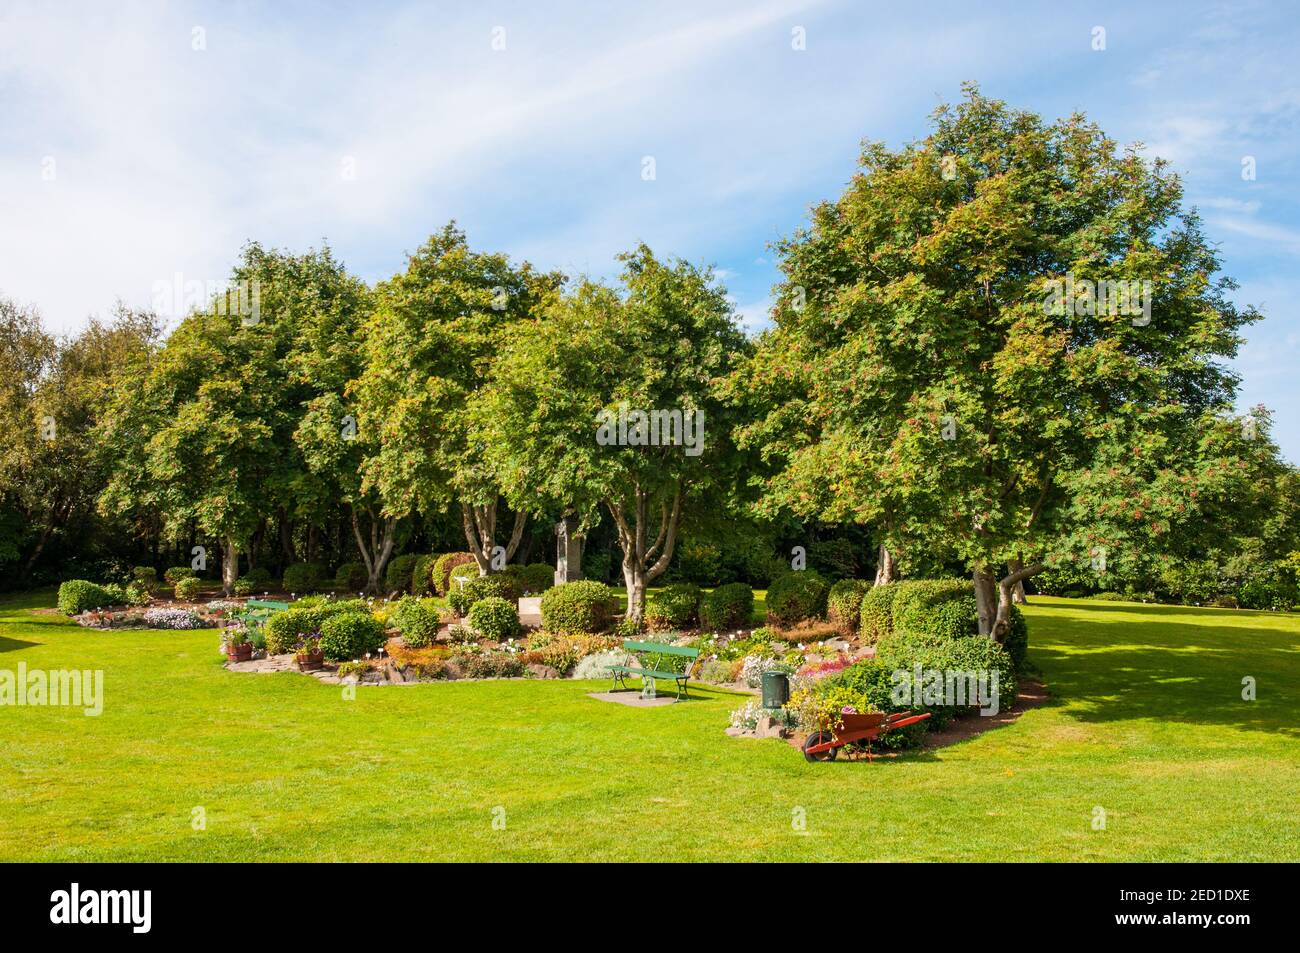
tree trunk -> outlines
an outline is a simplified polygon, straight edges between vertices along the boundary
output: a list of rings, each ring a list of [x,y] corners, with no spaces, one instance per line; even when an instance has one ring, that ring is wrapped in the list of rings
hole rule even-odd
[[[368,578],[366,593],[373,595],[382,595],[385,570],[391,556],[395,542],[397,519],[393,517],[385,517],[382,522],[382,534],[380,530],[380,520],[373,511],[367,508],[367,514],[370,520],[369,545],[361,529],[355,506],[349,506],[350,520],[357,545],[367,570]]]
[[[894,582],[897,578],[897,574],[893,556],[887,547],[882,543],[878,548],[878,565],[874,585],[879,586]]]
[[[986,567],[976,567],[972,575],[976,600],[979,630],[979,635],[997,639],[995,631],[999,614],[998,597],[998,588],[993,575]]]
[[[462,527],[470,553],[474,556],[481,577],[486,576],[496,571],[492,565],[493,553],[495,549],[495,535],[498,504],[494,501],[488,504],[474,505],[461,503]],[[516,512],[511,537],[504,551],[505,561],[509,561],[518,549],[527,520],[527,512]]]
[[[1017,579],[1011,590],[1011,603],[1022,605],[1027,604],[1027,599],[1024,587],[1023,579]],[[1019,558],[1008,560],[1008,575],[1012,576],[1024,570],[1023,561]]]
[[[639,624],[644,616],[646,586],[666,570],[671,561],[681,516],[684,493],[683,483],[678,482],[671,506],[666,502],[662,503],[658,533],[654,543],[648,547],[649,494],[638,486],[634,489],[635,510],[631,524],[621,504],[606,498],[605,503],[615,522],[623,555],[624,579],[628,589],[628,605],[626,618]]]
[[[223,555],[222,571],[223,591],[224,595],[229,596],[233,595],[235,583],[238,577],[238,558],[239,554],[237,541],[232,537],[227,536],[225,540]]]
[[[632,564],[625,557],[623,565],[623,574],[628,596],[626,618],[639,624],[644,616],[645,606],[646,582],[644,570]]]

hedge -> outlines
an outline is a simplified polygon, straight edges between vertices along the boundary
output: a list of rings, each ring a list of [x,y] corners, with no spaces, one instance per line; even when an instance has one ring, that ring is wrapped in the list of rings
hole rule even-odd
[[[485,577],[472,575],[462,584],[454,586],[447,598],[448,605],[460,616],[466,616],[474,604],[483,599],[491,597],[499,598],[511,602],[517,602],[518,592],[517,581],[501,572]]]
[[[359,562],[346,562],[339,566],[334,577],[334,584],[335,588],[344,590],[350,593],[359,593],[364,591],[369,582],[368,572],[364,564]]]
[[[198,597],[202,588],[202,582],[196,575],[179,579],[174,586],[174,591],[176,599],[183,601],[192,601]]]
[[[412,590],[413,572],[418,556],[413,554],[394,556],[387,565],[385,573],[385,591],[389,593],[395,592],[408,593]]]
[[[844,636],[853,637],[858,633],[861,607],[865,594],[873,587],[870,581],[855,579],[841,579],[831,586],[828,595],[828,619]]]
[[[547,563],[534,563],[525,565],[514,564],[507,566],[503,573],[516,581],[518,590],[521,594],[525,592],[535,595],[539,595],[554,586],[555,568]]]
[[[285,569],[282,581],[284,591],[296,594],[313,592],[322,587],[323,582],[327,575],[325,567],[315,563],[300,562],[291,565]]]
[[[411,594],[418,596],[428,596],[435,593],[433,578],[433,567],[442,554],[424,554],[416,556],[412,571]]]
[[[752,617],[754,604],[754,596],[752,588],[744,583],[736,582],[717,587],[712,592],[705,594],[700,603],[699,614],[700,623],[705,628],[721,630],[740,628],[748,625]]]
[[[690,583],[677,583],[666,587],[648,598],[645,613],[646,624],[652,630],[668,630],[688,628],[696,623],[702,594],[700,588]]]
[[[606,584],[590,580],[581,580],[552,587],[541,598],[541,611],[544,628],[549,632],[559,634],[582,633],[594,633],[602,631],[610,625],[618,602],[614,591]]]
[[[449,595],[450,575],[453,569],[468,562],[474,562],[474,557],[469,552],[453,552],[442,555],[435,561],[432,574],[435,587],[438,595],[443,596]]]
[[[888,583],[878,586],[874,586],[863,595],[860,613],[860,633],[863,638],[873,643],[881,637],[889,634],[893,629],[893,605],[899,590],[900,583]]]
[[[818,618],[824,614],[827,604],[828,586],[822,577],[811,569],[787,573],[774,580],[768,590],[766,600],[768,624],[784,627],[792,626],[806,620]]]
[[[70,580],[60,584],[57,600],[58,608],[67,615],[72,616],[89,610],[109,607],[121,601],[113,598],[115,594],[108,589],[95,583],[84,580]]]

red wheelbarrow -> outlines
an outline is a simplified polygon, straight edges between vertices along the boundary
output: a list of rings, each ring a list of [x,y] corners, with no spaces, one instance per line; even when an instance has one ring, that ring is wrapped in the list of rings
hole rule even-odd
[[[886,732],[919,722],[930,717],[930,713],[914,714],[907,712],[898,712],[887,715],[883,713],[852,713],[846,712],[840,715],[840,723],[829,730],[821,730],[811,733],[802,745],[805,758],[810,762],[835,760],[840,747],[850,746],[865,752],[869,761],[872,756],[870,746],[872,742]]]

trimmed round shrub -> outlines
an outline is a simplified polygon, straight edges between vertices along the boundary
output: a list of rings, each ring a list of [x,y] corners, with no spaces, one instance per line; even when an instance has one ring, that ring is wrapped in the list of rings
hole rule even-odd
[[[442,554],[423,554],[416,557],[412,570],[411,591],[414,596],[429,596],[435,593],[433,577],[433,567]]]
[[[766,595],[767,623],[783,627],[789,627],[810,619],[820,618],[826,610],[828,587],[820,575],[809,569],[784,574],[773,581]]]
[[[325,568],[319,564],[302,562],[293,564],[285,569],[282,584],[284,590],[291,593],[308,593],[313,592],[322,587],[327,574]]]
[[[652,630],[684,629],[694,625],[697,620],[702,593],[699,587],[689,583],[678,583],[666,587],[648,599],[645,614],[646,624]]]
[[[517,582],[504,574],[495,574],[484,577],[474,575],[461,584],[454,585],[447,598],[448,605],[460,616],[466,616],[476,602],[491,597],[499,598],[511,602],[518,602]]]
[[[605,584],[591,580],[581,580],[553,587],[545,592],[541,600],[541,611],[544,628],[551,633],[597,633],[609,627],[617,605],[617,598],[613,590]]]
[[[555,568],[546,563],[534,563],[525,565],[514,564],[507,566],[503,573],[515,580],[517,589],[521,594],[526,593],[534,595],[539,595],[554,585]]]
[[[343,612],[329,616],[320,625],[320,646],[326,658],[333,661],[342,661],[358,659],[367,654],[375,652],[383,645],[385,638],[384,626],[370,614],[359,612]]]
[[[339,566],[334,577],[334,587],[353,593],[362,592],[368,584],[369,580],[367,569],[363,563],[357,562],[346,562]]]
[[[250,569],[242,578],[248,579],[255,588],[264,590],[269,588],[274,579],[274,577],[270,570],[264,567],[256,567]]]
[[[174,589],[176,599],[183,601],[192,601],[198,597],[202,588],[202,583],[200,579],[195,576],[190,576],[179,579],[175,584]]]
[[[385,588],[387,592],[398,592],[407,593],[411,591],[413,580],[413,572],[418,556],[414,554],[396,556],[391,559],[385,570]]]
[[[521,631],[516,605],[506,599],[494,596],[489,596],[478,600],[469,609],[467,619],[469,625],[486,638],[501,641],[516,637]]]
[[[365,601],[357,599],[350,600],[328,601],[321,597],[309,597],[296,603],[288,610],[271,615],[263,628],[268,654],[281,654],[295,650],[299,635],[311,635],[318,632],[326,619],[334,615],[346,613],[369,613],[369,607]]]
[[[258,588],[255,580],[249,576],[245,575],[238,578],[234,584],[232,593],[236,596],[245,597],[254,594]]]
[[[735,582],[720,586],[702,597],[699,608],[699,619],[702,627],[710,629],[723,630],[739,628],[748,625],[753,613],[754,597],[752,588],[744,583]]]
[[[403,597],[392,611],[391,620],[399,630],[406,645],[413,648],[427,647],[434,642],[441,622],[440,616],[435,610],[417,598]]]
[[[166,583],[173,586],[182,578],[187,578],[196,576],[196,572],[191,568],[184,565],[179,567],[171,567],[165,570],[163,578]]]
[[[474,562],[474,557],[469,552],[454,552],[442,555],[436,559],[432,573],[433,582],[438,595],[446,597],[449,593],[450,577],[452,570],[459,566]]]
[[[132,578],[135,584],[141,587],[151,593],[157,591],[158,587],[158,579],[156,570],[152,567],[134,567],[132,570]]]
[[[861,602],[860,617],[860,633],[862,637],[873,643],[880,638],[893,632],[893,605],[901,583],[888,583],[872,587],[863,594]]]
[[[832,585],[828,593],[828,619],[844,636],[853,637],[858,633],[862,604],[866,593],[874,587],[870,581],[856,579],[841,579]]]
[[[61,584],[58,592],[57,603],[60,610],[69,616],[76,615],[89,610],[108,607],[115,604],[111,593],[107,588],[85,580],[70,580]]]

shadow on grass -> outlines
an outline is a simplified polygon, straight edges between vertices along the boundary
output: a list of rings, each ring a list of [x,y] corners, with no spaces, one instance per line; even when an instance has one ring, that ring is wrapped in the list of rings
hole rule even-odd
[[[0,653],[4,653],[34,646],[41,643],[32,642],[9,638],[10,637],[0,636]]]
[[[1069,708],[1070,716],[1088,724],[1147,719],[1300,736],[1296,713],[1300,706],[1300,634],[1285,629],[1242,624],[1267,618],[1287,619],[1286,614],[1134,604],[1075,602],[1067,608],[1086,611],[1087,618],[1040,617],[1031,622],[1031,659],[1042,671],[1052,693],[1048,706]],[[1254,678],[1257,700],[1247,701],[1242,698],[1245,679]],[[1189,613],[1209,616],[1195,622],[1173,621]],[[1035,627],[1043,634],[1039,642],[1032,641]],[[1222,628],[1212,624],[1216,616],[1224,620]],[[1126,620],[1116,614],[1143,617]]]

